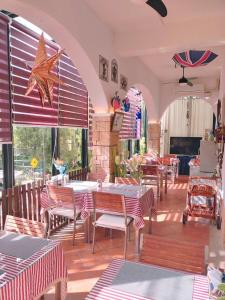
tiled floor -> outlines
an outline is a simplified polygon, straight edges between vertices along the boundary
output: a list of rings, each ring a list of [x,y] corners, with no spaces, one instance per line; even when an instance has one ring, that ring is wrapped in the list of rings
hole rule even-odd
[[[76,243],[74,247],[72,245],[72,232],[69,227],[65,230],[60,232],[53,237],[62,240],[69,272],[68,293],[67,300],[74,299],[78,300],[83,299],[91,289],[112,259],[116,257],[123,257],[123,241],[124,234],[121,232],[114,232],[112,239],[105,237],[104,230],[97,229],[96,244],[96,252],[93,256],[91,252],[91,245],[84,243],[83,225],[82,224],[76,237]],[[187,181],[187,177],[181,177],[175,185],[170,184],[168,188],[168,193],[163,195],[163,200],[158,203],[158,212],[157,217],[153,222],[153,233],[161,236],[165,236],[179,240],[184,240],[202,243],[209,246],[209,262],[212,262],[221,267],[225,267],[225,252],[221,240],[221,232],[219,232],[214,224],[208,220],[193,218],[184,226],[181,221],[182,216],[182,212],[185,206],[186,197]],[[128,248],[128,259],[135,260],[139,258],[134,254],[134,233],[132,230],[131,237]],[[44,299],[53,299],[52,290]]]

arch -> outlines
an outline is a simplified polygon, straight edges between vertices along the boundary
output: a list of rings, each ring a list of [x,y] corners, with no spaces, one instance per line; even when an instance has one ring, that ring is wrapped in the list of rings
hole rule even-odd
[[[58,20],[51,15],[39,8],[35,7],[31,3],[27,2],[25,3],[21,1],[17,0],[1,0],[1,8],[16,14],[24,18],[43,29],[47,33],[52,36],[56,40],[59,45],[63,46],[73,62],[78,69],[81,76],[83,80],[87,87],[89,95],[91,99],[96,112],[108,112],[109,106],[102,84],[98,77],[95,67],[77,37],[72,31]]]

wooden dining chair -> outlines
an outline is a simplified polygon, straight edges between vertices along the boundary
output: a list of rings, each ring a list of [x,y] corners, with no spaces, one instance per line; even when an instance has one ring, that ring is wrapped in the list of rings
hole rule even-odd
[[[141,239],[141,243],[140,262],[147,263],[163,267],[184,271],[199,274],[204,274],[206,269],[206,260],[207,246],[200,244],[182,240],[172,239],[162,236],[152,235],[146,234],[142,234]]]
[[[124,255],[126,259],[127,245],[128,231],[131,224],[134,218],[127,216],[126,209],[126,204],[125,199],[123,195],[114,194],[101,192],[92,192],[93,197],[94,211],[93,234],[93,244],[92,251],[94,254],[95,246],[95,235],[96,227],[101,227],[111,229],[119,230],[125,232]],[[101,213],[101,217],[97,218],[96,213]]]
[[[115,177],[115,182],[116,184],[120,184],[135,185],[139,185],[140,183],[141,182],[137,179],[130,177]]]
[[[160,197],[160,177],[159,166],[157,165],[142,165],[140,166],[142,173],[143,171],[143,180],[142,180],[144,185],[151,185],[156,186],[157,190],[157,197]]]
[[[46,227],[44,223],[36,221],[23,218],[16,217],[11,215],[7,215],[6,218],[4,229],[4,230],[22,234],[33,235],[31,236],[43,238],[46,236]]]
[[[74,192],[73,188],[56,186],[54,185],[47,185],[47,187],[48,197],[55,202],[55,206],[48,211],[49,215],[49,224],[48,237],[50,234],[50,232],[52,216],[57,215],[57,216],[61,216],[74,221],[73,234],[73,246],[75,242],[76,221],[80,215],[81,211],[81,210],[76,207]]]

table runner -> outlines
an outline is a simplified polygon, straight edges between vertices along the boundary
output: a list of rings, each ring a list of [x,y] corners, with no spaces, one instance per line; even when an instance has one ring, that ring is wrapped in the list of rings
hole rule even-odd
[[[81,216],[84,220],[88,217],[93,210],[93,206],[92,191],[99,191],[118,194],[124,195],[125,197],[127,213],[130,216],[134,218],[134,226],[139,229],[144,227],[144,217],[150,208],[152,209],[152,213],[155,214],[156,212],[156,203],[154,195],[152,188],[150,188],[143,186],[127,185],[123,184],[103,183],[101,189],[97,188],[97,182],[79,181],[74,181],[64,186],[71,187],[74,189],[75,195],[76,206],[81,209]],[[43,191],[41,198],[41,202],[42,212],[49,209],[49,208],[54,207],[55,203],[51,201],[48,197],[46,191]]]
[[[63,251],[60,243],[56,241],[51,241],[50,243],[39,251],[35,252],[32,256],[24,260],[19,260],[15,257],[0,253],[0,269],[5,272],[5,273],[0,276],[0,300],[31,300],[35,299],[40,295],[51,285],[57,282],[62,281],[61,299],[65,299],[66,293],[66,285],[67,271],[64,259]]]
[[[160,300],[157,298],[147,298],[143,296],[138,295],[134,295],[131,291],[127,292],[116,289],[113,285],[114,280],[120,273],[121,269],[125,263],[133,263],[124,260],[118,259],[112,260],[112,262],[103,273],[99,280],[85,299],[88,300],[103,300],[107,299],[114,300]],[[191,274],[188,275],[194,276],[194,282],[192,292],[192,300],[208,300],[209,298],[208,280],[206,276]],[[182,272],[178,272],[164,268],[158,267],[154,267],[164,271],[168,271],[175,272],[179,274],[189,274]],[[173,296],[171,298],[168,294],[166,300],[174,300]],[[152,267],[154,266],[137,263],[141,266],[145,266]],[[177,288],[181,289],[180,285],[179,287],[175,287],[175,291]],[[132,272],[129,276],[132,277]]]

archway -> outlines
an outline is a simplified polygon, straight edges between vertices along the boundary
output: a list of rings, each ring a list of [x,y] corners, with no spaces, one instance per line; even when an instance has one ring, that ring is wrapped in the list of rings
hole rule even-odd
[[[31,3],[27,2],[25,3],[21,1],[15,0],[2,0],[1,3],[1,7],[8,11],[12,12],[27,19],[29,21],[41,28],[50,35],[56,40],[58,44],[62,46],[75,64],[79,71],[83,80],[86,85],[94,107],[96,112],[108,112],[108,102],[102,84],[99,79],[95,67],[85,51],[83,45],[79,42],[78,33],[76,37],[68,27],[63,24],[57,19],[51,15],[42,10],[37,7],[34,8]]]

